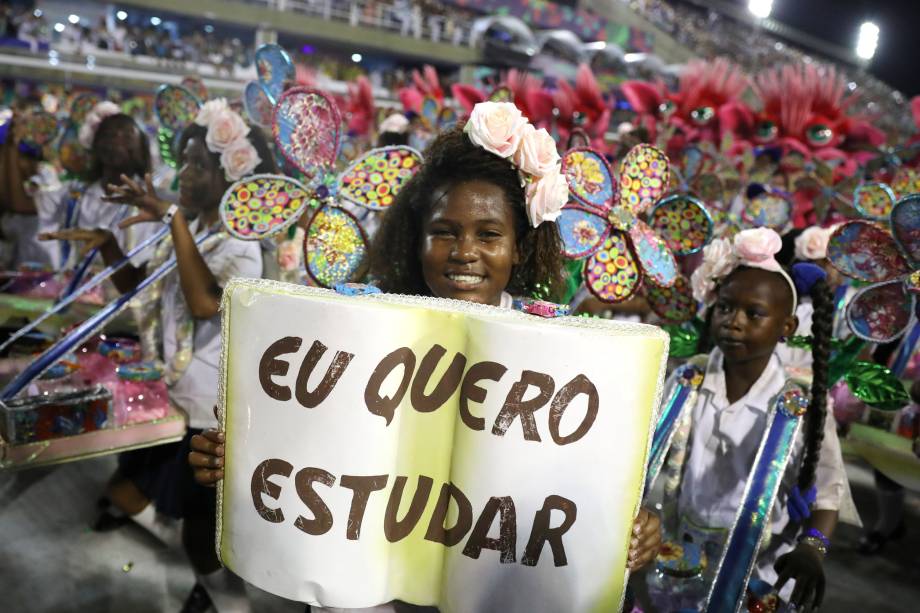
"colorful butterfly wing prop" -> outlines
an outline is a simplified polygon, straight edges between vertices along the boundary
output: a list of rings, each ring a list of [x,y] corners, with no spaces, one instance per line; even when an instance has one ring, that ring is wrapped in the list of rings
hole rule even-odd
[[[847,322],[855,335],[865,340],[882,343],[891,341],[901,336],[912,322],[916,308],[916,295],[920,290],[920,195],[911,195],[896,202],[890,212],[890,233],[879,226],[865,221],[848,222],[835,231],[828,244],[828,258],[835,267],[846,275],[872,283],[857,292],[847,306],[846,313]]]
[[[276,44],[267,44],[259,47],[255,54],[255,63],[259,82],[263,85],[270,101],[274,104],[278,103],[284,92],[285,83],[295,79],[296,71],[290,57],[282,47]]]
[[[664,241],[650,227],[640,220],[636,220],[628,231],[634,253],[640,264],[645,277],[650,283],[660,287],[670,287],[675,283],[679,275],[679,271],[674,256]]]
[[[285,176],[264,174],[247,177],[232,185],[223,196],[219,210],[221,219],[228,232],[235,237],[245,240],[259,240],[278,233],[290,226],[300,217],[310,200],[310,193],[300,182]]]
[[[43,147],[48,144],[56,138],[58,134],[59,126],[57,118],[53,115],[44,111],[33,111],[24,116],[23,140],[38,147]]]
[[[751,227],[765,227],[781,232],[790,224],[792,218],[793,204],[787,194],[771,187],[755,183],[747,187],[744,207],[741,220]]]
[[[91,92],[85,92],[76,95],[70,102],[68,115],[71,122],[78,126],[82,124],[88,114],[98,103],[102,101],[102,98],[96,94]]]
[[[487,100],[491,102],[514,102],[514,96],[510,88],[506,86],[499,86],[490,93]]]
[[[278,147],[285,159],[306,176],[311,178],[322,172],[328,172],[333,166],[337,158],[340,141],[341,115],[334,101],[321,92],[303,87],[295,87],[284,93],[275,106],[272,127],[273,136]]]
[[[566,153],[562,165],[573,199],[563,210],[560,228],[566,255],[570,257],[588,257],[584,267],[585,283],[591,293],[604,302],[620,302],[633,296],[646,277],[652,284],[664,287],[672,286],[678,277],[677,265],[667,244],[637,216],[648,208],[660,197],[667,185],[669,178],[667,158],[658,150],[647,145],[636,145],[626,156],[620,165],[619,186],[615,189],[612,175],[604,157],[590,149],[576,149]]]
[[[894,340],[902,335],[910,325],[915,308],[916,299],[913,293],[907,290],[903,281],[901,279],[870,285],[859,290],[853,297],[846,309],[846,320],[853,333],[860,338],[872,342],[884,343]]]
[[[243,101],[244,109],[251,122],[263,128],[269,128],[272,124],[274,106],[268,96],[262,84],[257,81],[249,81],[244,90]]]
[[[314,214],[307,227],[304,242],[304,261],[309,277],[319,286],[329,288],[352,279],[364,261],[368,251],[368,240],[357,219],[345,209],[324,203]]]
[[[199,100],[204,101],[209,99],[208,91],[201,78],[197,76],[190,75],[183,78],[180,85],[194,94]]]
[[[890,217],[892,233],[895,241],[902,251],[910,260],[913,268],[917,269],[920,262],[920,193],[915,193],[900,199],[892,211]]]
[[[201,106],[201,101],[190,91],[183,87],[175,85],[163,85],[157,90],[154,101],[154,113],[162,126],[176,133],[180,132],[194,121]]]
[[[897,197],[902,198],[911,195],[920,193],[920,173],[917,169],[904,166],[899,167],[891,181],[890,185]]]
[[[627,233],[619,230],[612,230],[599,250],[586,261],[584,269],[584,281],[588,290],[601,301],[609,303],[624,301],[632,297],[641,285],[642,273],[631,250]]]
[[[562,158],[562,171],[566,178],[569,186],[570,192],[576,203],[599,215],[605,216],[611,209],[615,193],[615,186],[613,177],[609,167],[603,156],[593,150],[581,148],[568,151]]]
[[[437,125],[439,130],[443,131],[452,127],[456,124],[459,119],[457,113],[453,108],[445,106],[439,112]]]
[[[71,174],[79,176],[87,172],[90,168],[92,160],[90,152],[80,144],[78,136],[79,132],[78,124],[71,122],[66,129],[58,144],[58,154],[60,163],[64,170]]]
[[[419,115],[423,123],[428,130],[437,131],[439,123],[439,118],[441,111],[441,106],[437,99],[430,96],[426,96],[421,103]]]
[[[682,274],[671,287],[661,287],[651,284],[644,286],[644,293],[651,310],[667,323],[682,323],[692,320],[697,310],[697,304],[692,294],[692,290],[689,280]]]
[[[582,259],[591,255],[599,249],[610,233],[611,227],[606,219],[579,207],[569,205],[561,211],[557,224],[563,244],[563,252],[566,257],[572,259]]]
[[[858,220],[845,223],[836,229],[829,240],[827,255],[832,265],[843,274],[863,282],[876,283],[890,280],[911,271],[908,263],[889,232],[874,223]]]
[[[866,183],[857,187],[854,193],[853,204],[857,211],[863,216],[871,220],[880,221],[887,220],[895,203],[895,193],[889,186],[883,183]]]
[[[618,194],[619,207],[635,215],[641,214],[656,202],[663,194],[669,183],[669,173],[668,160],[664,153],[649,145],[637,145],[630,150],[622,161],[620,167]]]
[[[338,194],[344,200],[371,210],[381,211],[392,205],[397,194],[419,169],[422,163],[422,155],[413,148],[405,146],[394,146],[374,149],[366,153],[354,162],[338,177]]]
[[[688,194],[673,194],[662,199],[655,205],[650,214],[650,226],[665,242],[668,248],[676,255],[689,255],[702,249],[712,239],[714,224],[712,218],[702,201]]]

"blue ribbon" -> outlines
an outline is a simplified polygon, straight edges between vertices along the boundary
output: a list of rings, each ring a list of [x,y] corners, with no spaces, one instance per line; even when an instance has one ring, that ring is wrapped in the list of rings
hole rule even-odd
[[[653,434],[646,474],[645,492],[648,492],[654,484],[666,456],[670,448],[676,426],[679,422],[691,393],[697,389],[702,379],[696,380],[697,375],[702,375],[702,371],[696,365],[688,364],[681,367],[677,375],[678,382],[667,403],[661,412],[658,423]]]
[[[120,260],[97,274],[77,290],[68,294],[62,299],[37,318],[13,334],[4,342],[0,346],[0,352],[33,330],[50,317],[64,310],[82,295],[100,284],[122,268],[136,255],[154,243],[158,243],[169,231],[169,226],[163,228],[140,243]]]
[[[58,297],[58,301],[62,301],[74,293],[80,285],[80,283],[87,272],[93,261],[99,252],[99,248],[93,248],[87,255],[80,264],[76,268],[73,276],[63,291]],[[126,217],[129,210],[126,206],[112,223],[116,226]]]
[[[0,393],[0,401],[5,402],[14,397],[46,370],[68,353],[75,349],[97,330],[110,320],[137,295],[173,270],[178,265],[174,255],[151,273],[134,289],[120,296],[76,327],[41,354],[21,373],[14,378]],[[207,232],[199,235],[195,240],[196,245],[200,244],[214,232]]]
[[[705,613],[736,613],[743,602],[747,586],[764,533],[770,526],[770,513],[793,447],[793,443],[801,422],[797,411],[807,404],[807,400],[801,390],[795,387],[787,386],[776,399],[775,406],[768,419],[768,423],[731,532],[726,543],[716,576],[710,591]]]
[[[66,209],[64,228],[69,229],[75,221],[74,217],[77,211],[78,205],[83,194],[85,187],[81,186],[80,188],[72,188],[70,191],[70,196],[67,202]],[[64,241],[61,247],[61,264],[65,267],[69,258],[71,247],[70,241]]]
[[[901,343],[890,370],[896,377],[901,378],[917,345],[920,340],[920,321],[915,321],[908,334]]]

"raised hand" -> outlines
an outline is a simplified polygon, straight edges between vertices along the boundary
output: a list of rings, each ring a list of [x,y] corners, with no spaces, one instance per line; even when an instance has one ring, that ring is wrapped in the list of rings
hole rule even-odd
[[[75,241],[82,244],[79,251],[79,257],[83,257],[94,249],[100,248],[114,240],[114,236],[111,231],[99,228],[95,229],[71,228],[38,234],[38,238],[43,241],[58,240]]]
[[[125,228],[138,223],[160,221],[166,213],[170,204],[158,197],[152,182],[152,177],[148,172],[144,178],[144,183],[137,182],[125,175],[121,175],[122,185],[108,184],[107,189],[107,195],[103,199],[108,202],[131,205],[139,208],[139,213],[120,222],[118,227]]]

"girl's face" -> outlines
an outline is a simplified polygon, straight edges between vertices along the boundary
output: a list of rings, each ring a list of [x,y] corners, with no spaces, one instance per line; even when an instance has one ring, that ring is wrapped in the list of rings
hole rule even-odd
[[[513,213],[501,188],[483,181],[469,181],[457,185],[437,200],[423,226],[420,258],[425,282],[434,297],[448,298],[498,306],[503,292],[510,282],[513,267],[520,262]]]
[[[228,185],[219,164],[214,161],[206,146],[204,139],[199,137],[192,137],[187,142],[183,152],[182,165],[179,171],[179,203],[185,210],[200,212],[215,208],[219,203]]]
[[[139,128],[135,125],[128,123],[124,123],[113,127],[106,127],[93,144],[93,153],[101,164],[105,183],[121,184],[120,174],[132,175],[135,171],[134,164],[138,157],[138,152],[142,151],[143,145],[142,137]]]
[[[721,349],[727,360],[738,363],[764,358],[772,354],[781,337],[793,334],[797,326],[797,318],[791,314],[792,302],[791,290],[786,282],[779,274],[755,268],[740,268],[731,274],[720,286],[711,321],[711,331],[715,344]]]

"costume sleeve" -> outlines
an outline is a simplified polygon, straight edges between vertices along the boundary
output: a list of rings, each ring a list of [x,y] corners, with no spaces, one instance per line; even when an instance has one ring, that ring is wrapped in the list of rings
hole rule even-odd
[[[849,496],[849,487],[842,457],[841,448],[836,429],[836,423],[832,415],[828,415],[824,424],[824,437],[820,452],[819,462],[816,471],[816,483],[817,495],[814,507],[817,510],[839,510],[844,502],[845,497]]]
[[[219,286],[224,287],[230,279],[235,277],[254,278],[261,278],[263,271],[263,265],[261,248],[258,241],[245,241],[234,238],[227,238],[220,249],[219,256],[208,262],[211,270],[218,282]]]

